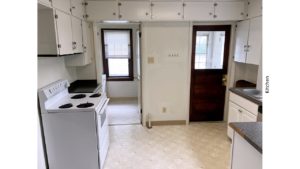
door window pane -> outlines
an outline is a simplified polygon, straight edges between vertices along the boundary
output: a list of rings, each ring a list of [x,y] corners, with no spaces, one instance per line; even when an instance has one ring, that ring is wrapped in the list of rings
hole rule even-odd
[[[225,40],[225,31],[197,31],[196,39],[195,56],[195,63],[194,68],[197,69],[222,69],[223,67],[224,48]]]
[[[128,59],[108,59],[109,75],[110,76],[129,76],[129,64]]]

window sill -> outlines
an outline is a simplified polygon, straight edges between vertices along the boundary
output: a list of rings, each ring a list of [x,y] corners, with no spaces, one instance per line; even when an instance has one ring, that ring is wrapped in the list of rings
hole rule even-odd
[[[132,77],[107,77],[107,81],[132,81],[135,79]]]

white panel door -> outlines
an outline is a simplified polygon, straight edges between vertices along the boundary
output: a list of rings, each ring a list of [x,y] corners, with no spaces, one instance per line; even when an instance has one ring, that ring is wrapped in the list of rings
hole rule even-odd
[[[70,0],[52,0],[52,3],[53,7],[54,7],[63,11],[69,14],[71,13],[70,11],[71,7],[71,3]]]
[[[259,65],[262,53],[262,17],[255,17],[257,18],[250,19],[249,37],[248,40],[248,50],[246,63],[252,64]]]
[[[73,52],[76,53],[81,53],[83,52],[82,37],[82,33],[81,20],[75,17],[72,17],[72,36],[73,42],[72,40],[73,48]]]
[[[60,55],[71,54],[73,53],[72,44],[72,31],[71,16],[65,13],[58,10],[55,11],[55,12],[57,16],[56,19],[57,34],[59,43],[59,53]]]
[[[182,20],[183,18],[183,4],[180,2],[152,2],[152,20]]]
[[[72,15],[81,18],[79,19],[84,19],[84,12],[85,14],[84,9],[85,6],[83,5],[84,1],[82,0],[71,0],[71,7]]]
[[[119,10],[120,19],[124,19],[132,21],[139,21],[150,20],[151,18],[151,6],[150,2],[145,1],[141,2],[137,1],[124,1],[120,3]]]
[[[116,1],[87,1],[86,11],[87,15],[88,15],[87,20],[91,21],[95,21],[108,20],[117,20],[118,18],[118,6]]]
[[[239,106],[235,104],[230,101],[229,100],[228,116],[228,124],[232,122],[238,122],[240,117],[241,109]],[[231,140],[233,136],[233,129],[229,126],[228,125],[227,134],[229,138],[230,136]]]
[[[235,47],[234,60],[238,62],[245,63],[246,61],[246,53],[248,37],[249,27],[249,20],[245,20],[237,23],[236,32],[236,38]]]
[[[245,2],[243,1],[241,2],[219,2],[215,3],[215,19],[218,20],[243,20],[245,17]]]
[[[190,20],[194,21],[201,20],[199,21],[208,20],[213,20],[214,7],[212,2],[185,2],[184,5],[184,20]]]
[[[249,18],[258,17],[256,16],[261,16],[262,14],[262,0],[248,0],[248,12],[247,17]]]

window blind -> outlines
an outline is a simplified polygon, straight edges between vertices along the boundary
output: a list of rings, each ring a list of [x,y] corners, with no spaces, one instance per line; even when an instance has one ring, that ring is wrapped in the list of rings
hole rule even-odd
[[[130,40],[130,31],[124,30],[105,30],[104,33],[105,54],[105,56],[108,60],[109,58],[122,59],[129,59],[131,56],[130,51],[131,47]]]

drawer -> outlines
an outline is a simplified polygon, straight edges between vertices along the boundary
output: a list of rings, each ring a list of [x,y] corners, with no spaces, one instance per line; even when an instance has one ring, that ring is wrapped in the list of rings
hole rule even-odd
[[[257,116],[258,112],[258,105],[238,95],[234,93],[230,92],[229,95],[229,100],[233,102],[244,109],[256,116]]]

